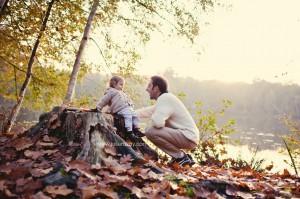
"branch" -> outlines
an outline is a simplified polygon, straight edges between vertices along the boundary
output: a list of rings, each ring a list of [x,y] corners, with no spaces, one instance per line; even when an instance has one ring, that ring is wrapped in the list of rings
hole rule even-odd
[[[1,59],[8,64],[12,66],[19,71],[20,71],[26,74],[26,71],[18,67],[18,66],[7,60],[1,56],[0,55],[0,59]],[[31,73],[30,75],[33,76],[31,77],[38,81],[45,83],[44,81],[36,77]]]
[[[101,55],[104,60],[106,66],[112,75],[112,71],[111,71],[109,66],[108,65],[105,57],[101,49],[95,40],[91,37],[90,38],[95,44],[99,50]]]
[[[135,0],[137,3],[146,9],[150,11],[160,17],[161,19],[165,21],[170,25],[174,27],[177,31],[185,34],[192,43],[194,41],[189,37],[187,32],[184,30],[179,28],[174,24],[159,13],[155,10],[153,8],[149,7],[144,3],[139,1],[140,0]]]
[[[15,86],[15,90],[16,94],[15,92],[16,96],[16,100],[18,100],[18,93],[17,84],[17,80],[16,69],[14,66],[14,78]]]
[[[158,16],[163,20],[165,21],[170,25],[174,27],[177,31],[181,32],[181,30],[174,24],[159,13],[155,10],[154,9],[149,7],[145,4],[144,3],[139,1],[140,0],[135,0],[138,4],[150,11]]]
[[[298,173],[296,165],[293,157],[291,151],[286,142],[284,138],[282,136],[282,139],[288,152],[290,158],[292,163],[292,165],[297,176],[298,176]]]
[[[120,15],[116,17],[120,20],[127,21],[132,21],[136,22],[143,23],[144,21],[132,18],[127,18],[121,15]]]

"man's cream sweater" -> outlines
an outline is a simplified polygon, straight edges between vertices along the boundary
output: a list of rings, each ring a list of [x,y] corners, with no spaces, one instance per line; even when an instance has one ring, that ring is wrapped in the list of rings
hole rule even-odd
[[[194,142],[198,145],[199,139],[199,131],[192,117],[182,102],[174,95],[170,93],[164,93],[158,97],[156,104],[153,106],[140,109],[136,111],[139,118],[151,118],[152,122],[152,126],[156,128],[169,127],[169,128],[178,129],[182,131],[185,137]]]

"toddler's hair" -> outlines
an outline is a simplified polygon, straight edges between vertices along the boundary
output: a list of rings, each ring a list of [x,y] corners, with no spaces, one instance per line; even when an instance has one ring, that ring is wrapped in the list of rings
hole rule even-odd
[[[123,81],[124,83],[124,79],[122,77],[118,76],[114,76],[110,79],[109,84],[109,86],[113,88],[115,88],[116,84],[120,81]]]

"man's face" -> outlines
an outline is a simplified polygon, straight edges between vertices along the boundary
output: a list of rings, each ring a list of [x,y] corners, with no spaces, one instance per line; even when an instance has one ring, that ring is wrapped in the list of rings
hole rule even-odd
[[[157,86],[154,86],[153,88],[153,84],[151,79],[150,82],[149,82],[146,90],[149,94],[149,96],[151,100],[153,99],[155,100],[159,97],[160,93],[160,92]]]

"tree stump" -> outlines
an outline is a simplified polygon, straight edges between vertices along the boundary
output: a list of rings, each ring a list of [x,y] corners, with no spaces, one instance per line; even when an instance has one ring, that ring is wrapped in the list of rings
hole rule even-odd
[[[103,159],[106,158],[107,151],[112,151],[121,156],[126,155],[130,155],[134,163],[135,161],[144,160],[145,155],[149,159],[158,160],[158,154],[144,142],[142,138],[126,138],[124,130],[122,126],[122,118],[117,118],[114,120],[113,115],[74,108],[67,108],[55,107],[53,110],[40,116],[39,121],[37,124],[28,130],[27,135],[33,137],[40,133],[41,131],[50,135],[58,137],[63,140],[64,144],[67,146],[76,145],[77,147],[73,154],[74,159],[84,160],[92,164],[101,164]],[[118,123],[116,128],[114,125],[114,121]]]

